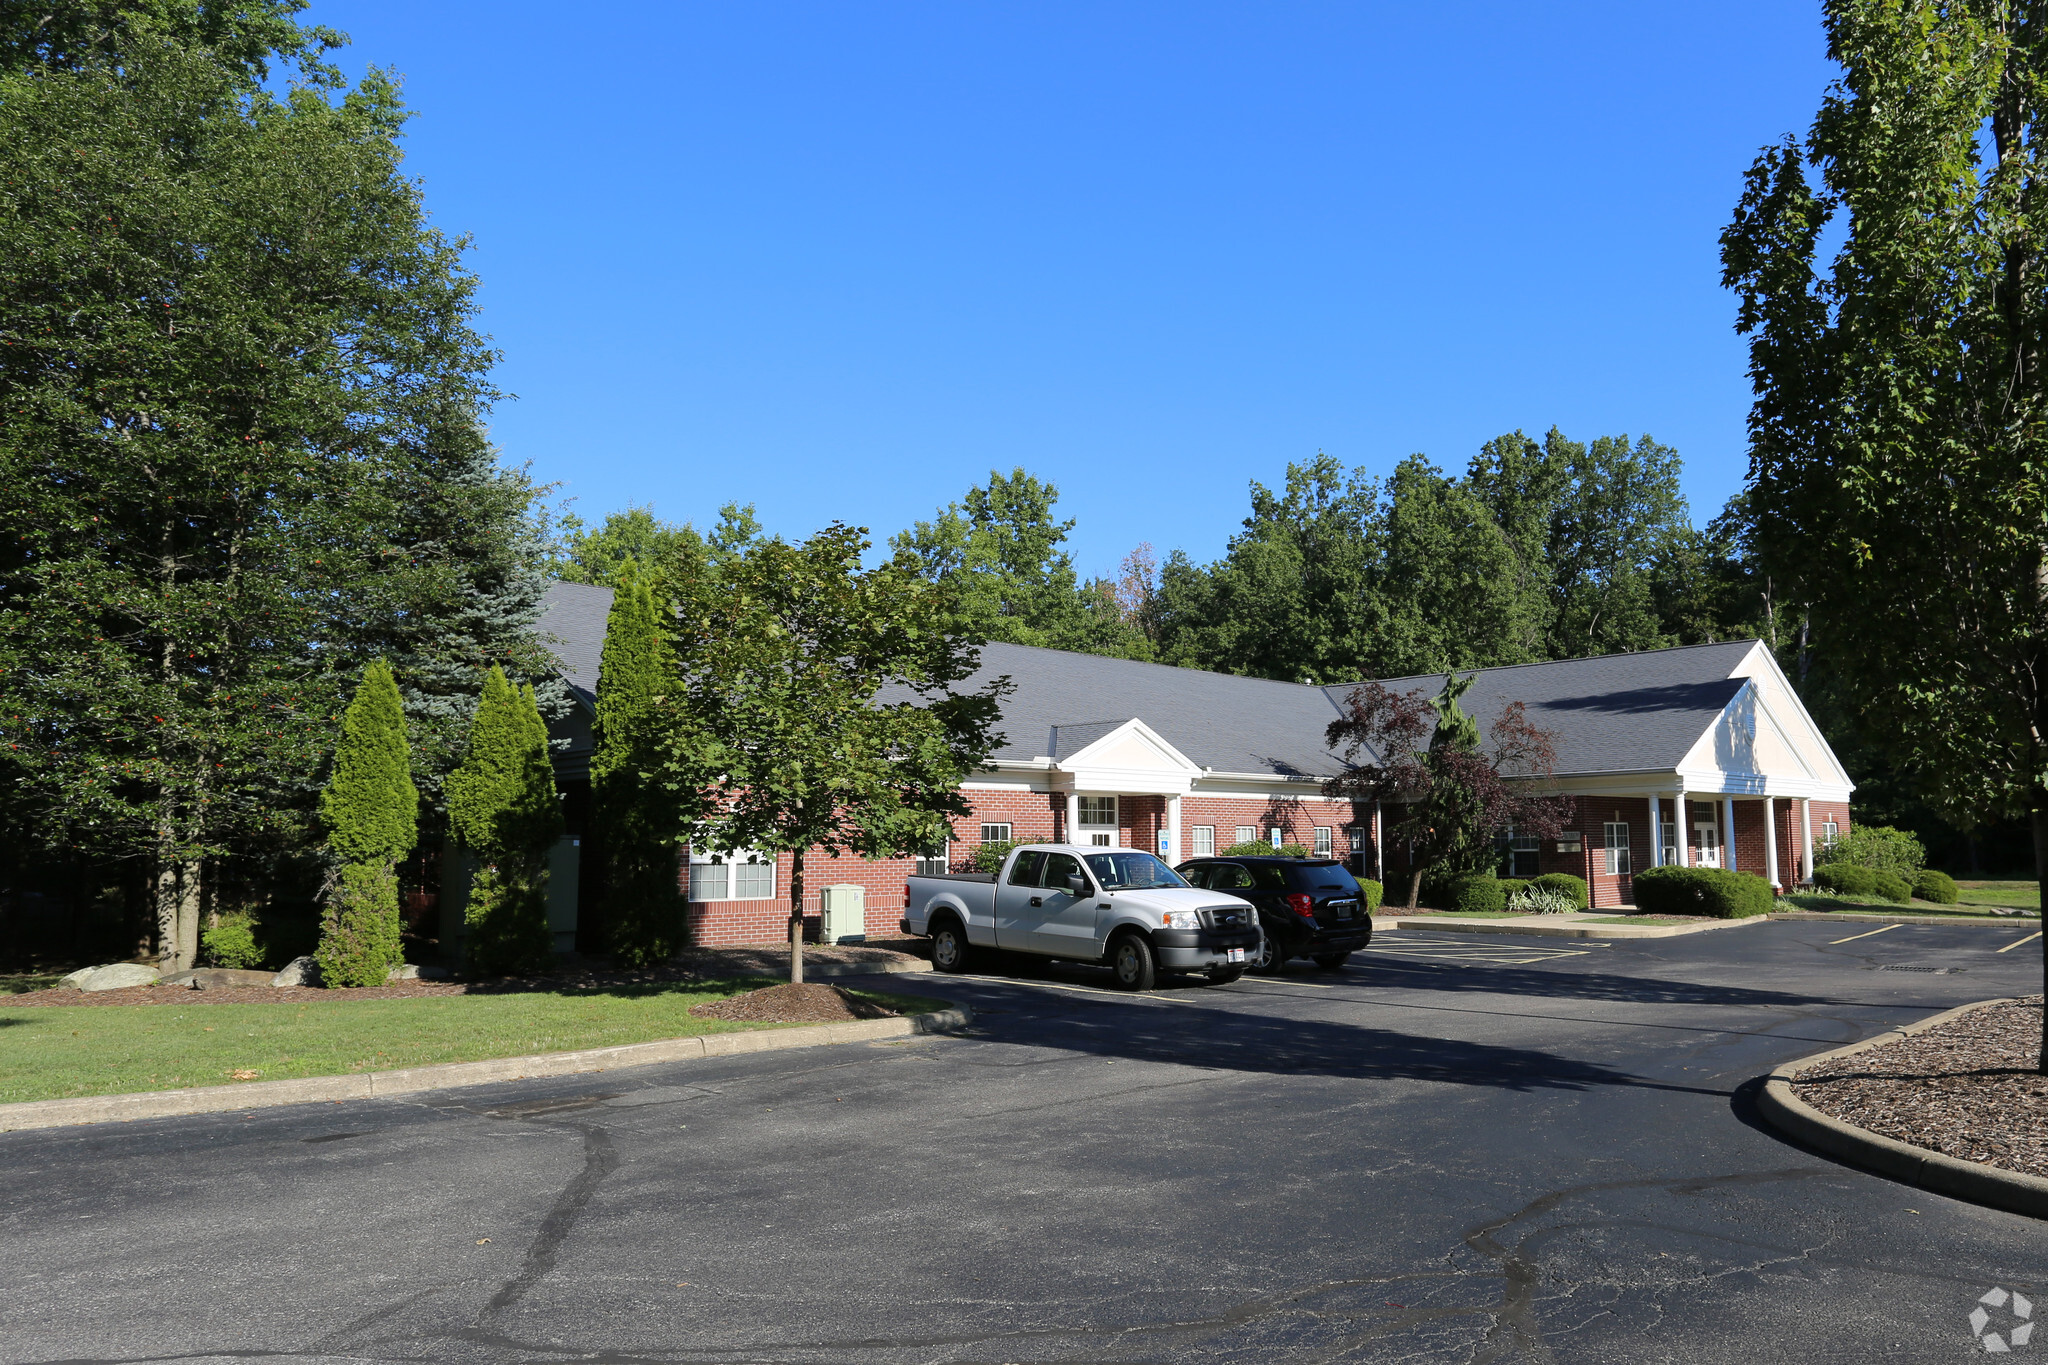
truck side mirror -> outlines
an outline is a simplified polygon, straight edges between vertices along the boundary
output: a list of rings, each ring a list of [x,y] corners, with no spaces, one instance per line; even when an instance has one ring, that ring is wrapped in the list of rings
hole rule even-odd
[[[1071,893],[1077,895],[1083,895],[1087,893],[1088,885],[1086,878],[1080,873],[1069,873],[1066,878],[1066,885]]]

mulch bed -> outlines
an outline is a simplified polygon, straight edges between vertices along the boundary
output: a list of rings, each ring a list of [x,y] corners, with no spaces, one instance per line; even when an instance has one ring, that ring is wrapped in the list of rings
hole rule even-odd
[[[895,1017],[896,1012],[827,984],[809,982],[801,984],[786,983],[691,1007],[691,1015],[732,1021],[787,1023],[829,1023]]]
[[[1821,1112],[1874,1133],[1949,1156],[2026,1174],[2048,1177],[2048,1078],[2038,1071],[2042,1034],[2042,996],[1975,1010],[1926,1031],[1847,1057],[1834,1059],[1801,1073],[1793,1082],[1797,1097]]]
[[[635,971],[596,965],[571,967],[543,976],[472,981],[405,980],[380,987],[345,988],[244,986],[195,990],[183,987],[154,985],[94,992],[55,988],[0,996],[0,1010],[22,1007],[205,1005],[245,1003],[322,1003],[475,994],[538,993],[627,989],[754,976],[786,976],[789,959],[787,944],[688,950],[670,965]],[[889,945],[805,945],[806,964],[879,964],[913,956],[903,950],[922,940],[891,940]],[[830,1015],[830,1021],[879,1015]],[[813,1022],[808,1016],[793,1022]]]

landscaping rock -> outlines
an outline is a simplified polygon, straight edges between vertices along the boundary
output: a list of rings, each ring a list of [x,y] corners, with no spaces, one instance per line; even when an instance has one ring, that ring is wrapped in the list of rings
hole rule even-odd
[[[121,989],[155,984],[159,979],[160,974],[157,968],[137,963],[114,963],[81,969],[66,976],[57,983],[58,988],[71,988],[89,992]]]
[[[318,986],[321,980],[320,968],[315,958],[309,955],[295,958],[271,978],[268,984],[277,987]]]
[[[421,968],[414,964],[405,963],[391,968],[387,975],[386,982],[393,982],[405,980],[416,980],[421,978]]]
[[[159,978],[159,985],[205,990],[245,986],[270,986],[274,980],[274,973],[257,970],[207,968],[178,972]]]

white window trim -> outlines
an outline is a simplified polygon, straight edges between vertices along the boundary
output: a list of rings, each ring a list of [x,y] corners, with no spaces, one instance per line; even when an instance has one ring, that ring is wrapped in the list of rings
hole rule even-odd
[[[1190,827],[1191,857],[1211,857],[1215,855],[1215,827],[1211,825],[1198,825]]]
[[[752,849],[725,850],[703,849],[693,846],[691,850],[688,899],[693,903],[745,900],[776,900],[776,859]],[[764,895],[737,896],[734,869],[742,864],[767,867],[768,886]],[[712,879],[699,873],[700,868],[718,867],[722,874],[719,894],[699,895],[700,886]]]
[[[1250,843],[1259,841],[1259,835],[1257,827],[1234,827],[1237,838],[1232,842],[1237,843]]]
[[[1115,830],[1120,828],[1120,799],[1114,795],[1081,795],[1077,807],[1078,828],[1085,830]],[[1107,821],[1089,819],[1087,814],[1091,803],[1098,803],[1108,801],[1109,817]]]
[[[990,821],[981,823],[981,843],[1013,842],[1014,823]],[[991,837],[990,830],[1000,830],[1001,834]]]
[[[1628,824],[1624,821],[1603,821],[1603,871],[1605,875],[1632,875],[1631,849]],[[1620,839],[1616,841],[1615,830],[1620,830]],[[1623,863],[1629,863],[1630,867],[1623,867]]]
[[[1313,856],[1325,858],[1334,856],[1334,827],[1313,827]]]

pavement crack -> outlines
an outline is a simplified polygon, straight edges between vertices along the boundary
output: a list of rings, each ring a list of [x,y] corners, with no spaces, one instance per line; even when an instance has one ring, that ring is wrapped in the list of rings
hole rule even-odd
[[[606,1129],[593,1125],[563,1123],[548,1125],[572,1128],[584,1134],[584,1166],[557,1198],[527,1249],[521,1271],[498,1290],[479,1317],[485,1319],[516,1303],[555,1267],[559,1249],[591,1200],[600,1182],[616,1168],[619,1159],[615,1145]]]

